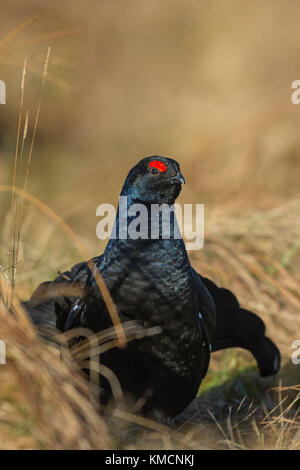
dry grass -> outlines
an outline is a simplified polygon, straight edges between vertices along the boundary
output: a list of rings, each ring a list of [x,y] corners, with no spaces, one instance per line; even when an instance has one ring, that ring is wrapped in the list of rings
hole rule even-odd
[[[56,347],[43,343],[16,303],[14,317],[7,312],[2,301],[0,337],[5,338],[7,349],[7,364],[1,369],[0,424],[1,448],[40,449],[54,448],[59,449],[155,448],[166,449],[227,449],[253,448],[300,449],[300,424],[296,404],[300,397],[299,387],[279,388],[276,406],[269,411],[266,405],[255,406],[246,404],[246,396],[234,410],[229,406],[225,419],[216,418],[208,408],[213,405],[215,413],[219,405],[219,398],[209,401],[201,398],[194,402],[193,408],[178,419],[173,429],[158,424],[118,408],[113,414],[106,414],[106,425],[95,407],[91,390],[85,379],[80,376],[75,365],[71,361],[63,362]],[[295,396],[287,398],[291,391]]]
[[[5,339],[7,354],[7,363],[1,366],[0,381],[1,385],[0,404],[0,444],[2,449],[23,448],[87,449],[96,448],[110,448],[112,443],[102,419],[91,403],[91,393],[86,381],[60,360],[59,352],[56,348],[43,344],[37,333],[28,321],[18,305],[14,307],[14,316],[7,312],[2,297],[0,306],[1,326],[0,337]],[[2,294],[4,288],[2,279]]]
[[[6,24],[0,34],[1,78],[9,84],[8,104],[0,117],[0,185],[25,188],[31,194],[24,203],[23,192],[1,193],[2,242],[0,249],[1,282],[0,339],[6,339],[8,364],[0,367],[0,448],[119,448],[300,449],[299,393],[300,367],[291,364],[291,343],[299,338],[300,220],[299,180],[300,174],[299,110],[290,103],[290,83],[299,77],[295,57],[299,56],[298,2],[292,1],[288,10],[284,1],[246,4],[233,0],[217,8],[211,3],[191,0],[184,13],[180,0],[168,0],[163,8],[159,0],[150,0],[144,8],[137,0],[130,0],[130,8],[119,0],[112,2],[93,2],[93,8],[87,10],[84,1],[74,0],[72,9],[55,0],[45,7],[39,0],[26,1],[26,9],[16,0],[5,7]],[[259,313],[266,323],[268,333],[278,344],[283,356],[283,366],[277,378],[259,379],[254,362],[247,353],[236,351],[215,354],[198,398],[176,421],[172,429],[142,419],[122,407],[101,417],[95,409],[94,386],[87,384],[78,371],[78,359],[85,361],[92,341],[97,355],[103,338],[90,338],[85,350],[73,351],[76,362],[68,356],[61,362],[56,348],[40,339],[20,308],[17,299],[28,298],[36,286],[83,258],[100,253],[104,246],[95,236],[95,209],[101,201],[116,203],[118,192],[129,168],[142,156],[155,153],[170,155],[179,160],[187,183],[180,202],[205,202],[205,248],[199,253],[190,252],[192,263],[201,273],[234,290],[243,305]],[[14,288],[13,315],[8,314],[6,304],[11,295]],[[45,75],[45,58],[49,45],[48,69]],[[120,399],[121,393],[115,380],[114,390]],[[17,127],[17,147],[14,151]]]

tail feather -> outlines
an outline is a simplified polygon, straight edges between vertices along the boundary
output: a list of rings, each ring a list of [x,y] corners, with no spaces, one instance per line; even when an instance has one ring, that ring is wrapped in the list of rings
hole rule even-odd
[[[220,288],[212,281],[203,277],[202,281],[208,289],[213,299],[216,306],[216,329],[212,345],[212,351],[235,347],[243,348],[251,352],[257,362],[261,376],[273,375],[277,373],[280,367],[281,358],[279,350],[276,346],[265,334],[265,324],[257,315],[245,309],[241,308],[237,299],[231,291],[224,288]]]
[[[251,352],[257,362],[261,377],[277,374],[280,367],[281,358],[279,350],[275,345],[265,334],[265,326],[262,320],[255,314],[247,310],[240,308],[238,312],[233,311],[231,314],[227,311],[225,315],[220,319],[219,324],[217,316],[217,326],[215,336],[212,345],[212,351],[216,351],[228,348],[237,347],[245,349]]]

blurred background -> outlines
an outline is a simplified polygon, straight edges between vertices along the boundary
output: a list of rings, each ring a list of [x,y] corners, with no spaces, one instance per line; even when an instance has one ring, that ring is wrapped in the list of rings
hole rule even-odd
[[[21,94],[22,73],[25,56],[27,60],[19,153],[21,146],[26,113],[28,109],[28,131],[23,143],[23,156],[17,167],[16,184],[23,187],[38,105],[41,96],[41,107],[31,160],[27,190],[54,210],[71,226],[91,257],[101,252],[106,244],[96,238],[96,207],[103,202],[117,204],[119,192],[129,169],[142,157],[155,154],[168,156],[178,160],[187,183],[180,197],[180,203],[205,203],[205,247],[199,252],[190,252],[193,265],[202,273],[235,290],[242,304],[258,312],[267,324],[268,332],[279,345],[288,365],[283,377],[286,383],[300,383],[299,367],[290,366],[291,344],[300,334],[299,306],[300,248],[300,204],[299,191],[300,169],[300,107],[291,103],[292,82],[300,78],[300,38],[299,25],[300,5],[297,0],[254,0],[250,2],[203,0],[148,0],[144,2],[137,0],[73,0],[44,2],[40,0],[13,0],[1,5],[0,46],[0,77],[7,85],[7,105],[0,105],[0,185],[12,184]],[[27,298],[36,286],[82,258],[59,227],[47,216],[31,205],[25,203],[16,276],[16,289],[21,298]],[[11,196],[5,192],[0,195],[1,235],[0,260],[3,271],[9,276],[7,255],[11,218],[9,212]],[[215,357],[212,370],[221,370],[225,360],[227,368],[250,362],[249,356],[232,354]],[[49,45],[51,50],[45,85],[41,95],[41,76]]]

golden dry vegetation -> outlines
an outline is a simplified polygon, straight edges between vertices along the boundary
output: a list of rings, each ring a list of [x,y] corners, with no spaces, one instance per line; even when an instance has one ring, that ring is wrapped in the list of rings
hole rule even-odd
[[[0,197],[1,235],[0,254],[2,299],[10,296],[10,281],[15,273],[15,316],[9,315],[2,300],[1,305],[0,339],[6,339],[8,364],[0,366],[0,448],[200,448],[217,449],[300,448],[299,395],[300,367],[291,363],[292,342],[300,338],[300,203],[299,190],[300,168],[300,107],[291,103],[291,83],[300,77],[300,37],[298,21],[300,6],[296,0],[271,2],[229,0],[225,2],[189,0],[184,5],[178,0],[132,0],[52,2],[12,0],[1,7],[0,48],[0,77],[7,85],[7,104],[0,107]],[[205,247],[199,252],[190,252],[192,263],[200,272],[233,289],[243,305],[259,313],[266,323],[268,334],[279,345],[283,358],[282,370],[276,378],[259,379],[254,360],[246,353],[230,350],[214,355],[208,375],[196,400],[176,421],[174,430],[160,426],[119,410],[119,414],[104,420],[91,405],[91,391],[70,362],[62,362],[55,348],[39,339],[23,314],[17,299],[27,299],[38,284],[82,259],[82,255],[50,211],[15,196],[13,212],[8,186],[14,183],[48,206],[68,224],[90,257],[102,252],[105,243],[96,238],[96,207],[102,202],[116,203],[121,186],[129,168],[142,157],[153,154],[161,154],[178,159],[187,182],[179,202],[205,203]],[[16,265],[12,270],[12,249],[19,241]],[[12,220],[16,229],[12,239]],[[47,60],[47,75],[42,78]]]

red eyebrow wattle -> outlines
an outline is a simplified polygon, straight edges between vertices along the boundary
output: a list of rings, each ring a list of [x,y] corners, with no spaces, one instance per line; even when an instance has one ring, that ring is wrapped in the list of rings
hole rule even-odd
[[[167,167],[166,166],[163,162],[156,160],[155,160],[149,163],[149,165],[150,167],[158,169],[161,173],[162,172],[166,171]]]

